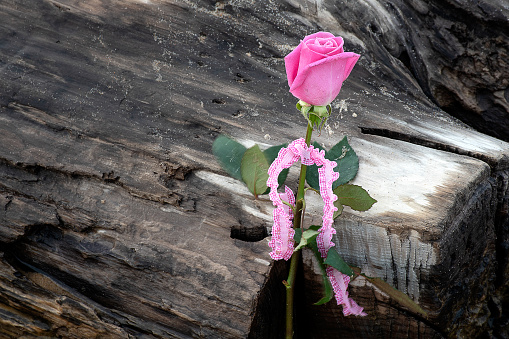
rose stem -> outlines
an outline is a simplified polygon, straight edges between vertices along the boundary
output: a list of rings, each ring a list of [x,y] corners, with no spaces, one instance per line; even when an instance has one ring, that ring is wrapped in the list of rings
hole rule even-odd
[[[285,284],[286,288],[286,339],[290,339],[293,338],[293,319],[294,297],[294,282],[296,277],[297,267],[300,260],[300,255],[301,251],[298,251],[292,255],[290,265],[289,275]],[[301,165],[301,170],[299,180],[299,184],[296,199],[296,211],[293,224],[295,229],[301,227],[303,208],[304,190],[307,167],[306,165]],[[305,141],[307,146],[309,147],[313,130],[312,126],[308,123]]]

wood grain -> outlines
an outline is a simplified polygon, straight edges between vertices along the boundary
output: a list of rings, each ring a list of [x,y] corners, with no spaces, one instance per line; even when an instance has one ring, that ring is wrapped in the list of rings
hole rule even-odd
[[[338,251],[351,263],[405,291],[431,314],[426,320],[404,310],[360,278],[352,284],[351,295],[368,310],[366,319],[345,318],[333,303],[320,308],[309,305],[319,299],[320,287],[310,257],[304,257],[297,317],[317,325],[297,330],[302,337],[437,337],[444,335],[469,337],[474,333],[503,333],[507,269],[508,144],[473,130],[438,108],[421,82],[381,39],[390,39],[367,29],[365,3],[337,8],[334,2],[284,1],[251,2],[193,1],[16,1],[5,0],[0,5],[0,205],[0,334],[8,336],[211,338],[277,338],[282,331],[284,262],[271,262],[268,245],[272,206],[265,196],[256,201],[242,184],[226,175],[210,153],[213,140],[222,132],[247,145],[260,144],[262,148],[288,142],[305,134],[305,123],[294,107],[296,100],[288,93],[283,58],[306,35],[324,28],[345,38],[345,48],[363,55],[333,106],[334,115],[316,140],[329,148],[347,134],[362,163],[355,183],[364,186],[378,202],[370,212],[358,213],[346,210],[342,219],[336,222]],[[306,223],[320,223],[320,203],[317,196],[309,196]],[[370,2],[379,17],[392,16],[378,3]],[[296,174],[292,169],[288,183],[294,186]],[[350,20],[337,23],[350,14]]]

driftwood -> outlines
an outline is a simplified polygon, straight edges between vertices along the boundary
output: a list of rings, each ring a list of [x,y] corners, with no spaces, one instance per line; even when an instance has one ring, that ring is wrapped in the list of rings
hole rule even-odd
[[[0,334],[8,337],[33,336],[88,337],[263,338],[279,337],[282,330],[284,262],[271,262],[267,245],[272,205],[266,198],[255,200],[241,183],[228,177],[211,155],[211,143],[222,132],[246,144],[278,145],[304,135],[305,125],[286,86],[283,58],[307,34],[324,29],[345,37],[345,48],[363,55],[333,106],[333,116],[317,140],[328,148],[347,134],[362,163],[355,182],[366,188],[378,202],[368,213],[347,212],[335,223],[337,248],[347,261],[372,276],[379,276],[408,294],[430,314],[427,320],[403,309],[360,277],[351,284],[350,293],[369,312],[366,318],[344,318],[334,302],[320,308],[311,304],[320,298],[320,282],[311,257],[304,253],[297,313],[301,337],[467,337],[505,334],[508,266],[508,144],[475,131],[438,108],[437,103],[467,122],[475,122],[472,111],[487,121],[507,108],[507,66],[502,65],[507,43],[507,10],[494,2],[458,12],[452,2],[392,2],[385,5],[377,2],[245,1],[47,1],[3,1],[0,5],[0,246]],[[483,76],[463,69],[472,49],[462,42],[472,35],[499,52],[475,55],[472,62],[489,67]],[[494,122],[477,124],[480,129],[507,140],[504,116]],[[320,200],[311,194],[305,219],[308,224],[319,222]],[[476,22],[488,27],[492,22],[503,23],[503,29],[480,34],[468,28]],[[483,17],[479,9],[494,14]]]

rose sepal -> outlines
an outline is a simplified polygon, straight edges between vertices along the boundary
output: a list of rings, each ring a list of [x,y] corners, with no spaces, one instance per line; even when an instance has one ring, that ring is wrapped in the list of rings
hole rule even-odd
[[[331,106],[330,104],[323,106],[317,106],[311,105],[301,100],[296,104],[296,107],[302,114],[312,128],[321,131],[322,128],[331,114]]]
[[[313,124],[309,118],[309,111],[312,109],[312,105],[308,104],[305,102],[301,100],[299,100],[299,101],[296,105],[296,107],[302,114],[307,121],[310,126],[313,126]]]

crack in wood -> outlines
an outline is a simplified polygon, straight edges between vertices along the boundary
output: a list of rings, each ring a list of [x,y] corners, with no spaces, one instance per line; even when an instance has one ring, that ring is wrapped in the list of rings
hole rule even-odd
[[[131,325],[128,319],[118,316],[106,307],[97,303],[74,288],[68,285],[35,266],[23,260],[12,250],[7,250],[2,258],[15,270],[14,274],[18,279],[17,284],[23,285],[31,293],[42,293],[41,298],[51,298],[45,301],[53,306],[45,310],[45,317],[40,317],[38,308],[28,302],[17,305],[17,312],[10,312],[19,323],[24,323],[28,320],[25,315],[29,314],[40,321],[30,323],[30,328],[41,336],[61,336],[74,328],[78,328],[82,334],[93,329],[112,338],[123,338],[127,334],[120,329]],[[52,318],[69,323],[61,327],[51,323]],[[24,315],[18,311],[23,309]],[[14,249],[11,244],[8,249]],[[62,327],[66,329],[62,333]]]
[[[231,226],[230,238],[236,239],[248,242],[255,242],[260,241],[268,237],[268,233],[267,228],[263,225],[252,227],[248,227],[241,225]]]
[[[44,176],[43,172],[49,172],[55,175],[63,175],[73,180],[91,180],[103,182],[103,183],[118,186],[124,189],[132,196],[137,198],[171,205],[176,207],[180,207],[182,202],[187,202],[193,200],[184,196],[177,192],[169,190],[166,196],[149,193],[133,187],[131,187],[121,180],[120,176],[115,176],[114,171],[106,173],[102,173],[101,176],[86,172],[78,171],[68,171],[62,168],[32,163],[33,164],[18,162],[14,163],[4,158],[0,158],[0,162],[7,166],[22,170],[37,176]],[[170,169],[167,162],[165,166],[167,174],[166,180],[173,176],[180,180],[185,180],[185,174],[192,172],[190,168],[179,167]],[[183,210],[194,211],[194,203],[190,204],[188,203]],[[25,196],[35,201],[40,199],[29,195]],[[6,191],[12,191],[6,186],[2,184]],[[38,182],[38,179],[31,182]]]
[[[323,30],[337,30],[337,22],[347,22],[345,45],[363,56],[342,93],[355,102],[353,111],[364,124],[399,129],[388,120],[374,121],[387,114],[402,121],[417,138],[400,133],[400,140],[471,157],[471,153],[443,145],[448,128],[433,130],[433,135],[411,129],[418,123],[425,130],[443,114],[415,104],[424,97],[405,68],[386,53],[399,58],[407,68],[428,45],[415,44],[404,38],[417,27],[433,33],[424,25],[444,16],[435,11],[415,13],[411,5],[391,4],[392,12],[403,7],[399,17],[392,18],[380,2],[353,2],[346,12],[335,2],[317,2],[308,9],[309,1],[286,1],[228,4],[224,1],[180,2],[130,1],[121,8],[76,1],[49,1],[27,6],[28,2],[6,2],[3,18],[10,33],[0,57],[6,65],[2,86],[3,155],[12,162],[2,167],[1,207],[8,207],[4,224],[9,226],[31,208],[47,207],[49,212],[34,214],[10,238],[34,231],[23,226],[51,224],[70,236],[69,247],[56,243],[58,250],[29,248],[26,257],[41,267],[75,265],[68,271],[95,285],[118,272],[115,279],[104,280],[103,286],[122,287],[117,299],[125,298],[122,311],[110,310],[116,316],[101,314],[100,318],[125,329],[130,336],[197,337],[227,336],[245,337],[250,320],[236,305],[263,318],[249,328],[249,338],[268,338],[269,333],[279,334],[281,284],[284,274],[258,268],[269,258],[265,244],[231,240],[261,235],[268,211],[250,203],[234,185],[227,190],[200,181],[196,165],[217,172],[209,146],[222,125],[226,134],[238,127],[239,134],[251,134],[251,139],[260,140],[259,125],[273,119],[267,131],[281,140],[295,132],[296,120],[282,112],[288,104],[282,56],[287,54],[320,18]],[[368,328],[395,337],[425,336],[427,325],[402,316],[379,302],[380,309],[348,335]],[[401,276],[400,285],[409,285],[410,271],[422,272],[434,264],[431,252],[413,266],[408,259],[417,256],[420,244],[399,242],[397,232],[393,232],[390,253]],[[421,205],[431,201],[437,205],[451,198],[443,185],[465,190],[467,197],[479,182],[467,177],[472,167],[450,166],[467,174],[460,178],[445,175],[437,190],[423,190],[435,199],[417,200]],[[181,248],[178,258],[179,272],[160,277],[144,267],[152,262],[169,263],[169,253]],[[1,272],[0,288],[39,298],[42,293],[22,289],[24,282],[11,277],[7,264]],[[106,267],[94,262],[108,238],[117,237],[115,260],[105,253]],[[65,301],[40,298],[50,311],[37,315],[49,324],[61,324],[50,315],[53,308],[70,306]],[[455,274],[465,274],[473,284],[485,282],[467,275],[478,261],[463,258],[467,252],[454,252],[457,261],[467,263]],[[444,287],[444,279],[427,283],[426,273],[418,276],[425,298]],[[473,314],[473,321],[457,320],[469,326],[479,319],[469,309],[478,306],[468,302],[466,292],[456,296],[466,315]],[[461,157],[390,142],[408,150],[443,156],[443,164]],[[507,201],[499,204],[498,236],[505,237]],[[125,268],[121,260],[131,258],[128,249],[138,250],[135,262],[142,272]],[[431,244],[443,233],[422,233],[422,241]],[[489,168],[479,161],[462,158],[480,168],[475,174],[486,174]],[[335,331],[350,331],[355,320],[348,318]],[[328,320],[330,327],[341,323],[341,308]],[[411,184],[427,180],[415,175],[410,182],[397,182],[421,193]],[[351,134],[355,119],[346,117],[343,132]],[[485,226],[466,216],[464,225],[477,229]],[[459,230],[449,245],[468,241]],[[19,302],[21,298],[12,292],[0,302]],[[413,69],[414,77],[442,72],[420,73],[427,63]],[[389,88],[371,101],[369,93],[377,93],[379,84]],[[507,100],[509,91],[496,93],[496,102]],[[197,251],[212,260],[195,263]],[[320,312],[300,323],[320,321]],[[259,290],[264,277],[274,284]],[[468,198],[461,196],[455,203],[453,211]],[[176,164],[163,158],[169,149]],[[190,297],[184,305],[180,291],[186,291]],[[485,55],[490,56],[501,46],[492,46]],[[500,169],[491,157],[492,173]],[[466,145],[460,140],[449,140],[458,147]],[[228,270],[238,279],[226,281]],[[162,312],[157,309],[174,310],[176,316]],[[498,307],[494,301],[487,306],[495,312]],[[72,337],[70,333],[53,333],[62,337]],[[95,319],[96,308],[85,323]],[[410,247],[398,257],[402,245]],[[404,228],[414,227],[401,218]],[[66,309],[80,314],[79,307]],[[390,130],[377,135],[390,137]],[[16,100],[39,107],[23,106]],[[229,226],[251,226],[252,230]],[[483,102],[490,97],[480,92]],[[409,18],[421,18],[412,25]],[[151,246],[159,241],[158,252]],[[485,204],[472,207],[486,210]],[[433,4],[417,4],[425,9]],[[488,80],[491,72],[481,72]],[[155,74],[166,82],[156,82]],[[23,166],[13,171],[11,164]],[[85,310],[88,301],[78,305]],[[387,99],[399,91],[398,98]],[[240,288],[244,296],[234,295]],[[159,162],[169,161],[167,168]],[[167,289],[156,298],[151,296]]]
[[[377,128],[373,127],[359,126],[361,133],[369,135],[374,135],[410,143],[442,151],[444,151],[460,155],[464,155],[470,157],[486,162],[492,169],[496,167],[498,163],[488,156],[479,152],[468,151],[458,147],[436,141],[430,140],[384,128]]]

